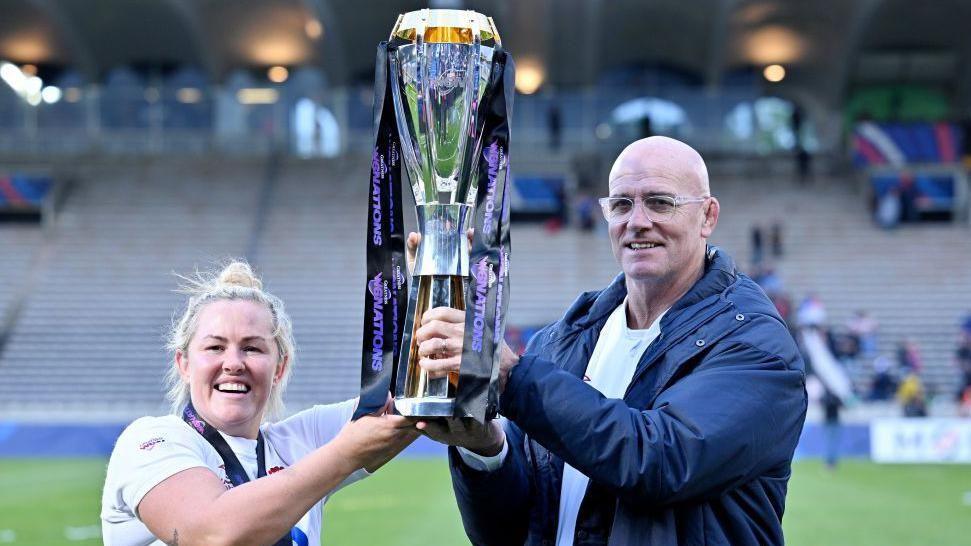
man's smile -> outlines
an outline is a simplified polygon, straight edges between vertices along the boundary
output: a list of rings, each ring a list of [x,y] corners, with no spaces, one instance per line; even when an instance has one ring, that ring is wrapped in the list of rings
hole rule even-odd
[[[662,244],[655,242],[650,242],[644,241],[642,242],[630,242],[625,244],[625,247],[632,250],[642,250],[651,249],[663,246]]]

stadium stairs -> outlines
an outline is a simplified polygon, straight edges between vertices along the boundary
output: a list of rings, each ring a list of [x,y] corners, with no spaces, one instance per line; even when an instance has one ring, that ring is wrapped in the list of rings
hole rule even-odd
[[[808,294],[817,293],[828,311],[828,325],[841,329],[857,310],[868,310],[878,323],[878,353],[896,361],[896,348],[907,338],[918,343],[924,364],[922,378],[931,393],[950,397],[956,389],[957,375],[953,361],[960,318],[971,309],[971,254],[967,253],[968,224],[935,223],[906,225],[890,232],[876,228],[870,217],[865,193],[854,179],[833,178],[817,180],[813,185],[800,186],[782,177],[750,183],[742,181],[715,181],[715,192],[721,197],[723,217],[714,241],[731,249],[743,269],[751,259],[750,232],[753,222],[766,227],[775,220],[784,226],[784,255],[775,264],[795,307]],[[851,370],[858,389],[865,392],[872,374],[872,362],[861,362]]]

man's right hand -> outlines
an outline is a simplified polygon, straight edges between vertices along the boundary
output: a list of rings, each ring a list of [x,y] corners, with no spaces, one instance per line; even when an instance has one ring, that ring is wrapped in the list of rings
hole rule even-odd
[[[482,424],[471,418],[447,418],[442,420],[430,421],[418,421],[416,427],[431,439],[444,444],[462,447],[480,455],[488,457],[498,455],[501,451],[505,442],[505,434],[498,420],[492,420]]]
[[[421,318],[422,324],[415,332],[414,339],[418,346],[419,364],[432,378],[444,377],[447,373],[460,373],[464,340],[465,312],[447,307],[437,307],[426,311]],[[502,340],[499,347],[500,354],[498,384],[500,394],[504,392],[510,371],[519,363],[519,356]]]
[[[493,456],[500,453],[505,442],[505,436],[502,428],[496,420],[489,421],[483,425],[470,418],[449,418],[435,421],[417,421],[416,428],[431,439],[443,444],[462,447],[483,456]],[[421,234],[410,232],[406,240],[406,253],[409,272],[414,271],[417,248],[421,240]],[[501,367],[505,373],[500,379],[500,386],[504,387],[506,376],[509,370],[519,359],[503,341],[502,348],[502,363],[506,363],[505,367]],[[457,333],[453,333],[456,343],[458,358],[453,358],[456,368],[460,359],[463,340],[464,321],[455,319],[460,327]],[[431,377],[444,376],[447,370],[436,368],[430,372]],[[438,337],[439,343],[449,336],[439,333],[433,337]],[[423,323],[438,317],[435,315],[428,318],[423,317]],[[472,231],[469,230],[468,237],[471,246]],[[419,333],[419,342],[426,341],[424,337]],[[448,348],[448,344],[443,343],[439,349]],[[440,310],[435,313],[448,312],[452,310]],[[427,357],[424,364],[429,364]],[[451,355],[443,354],[441,356],[446,357]]]

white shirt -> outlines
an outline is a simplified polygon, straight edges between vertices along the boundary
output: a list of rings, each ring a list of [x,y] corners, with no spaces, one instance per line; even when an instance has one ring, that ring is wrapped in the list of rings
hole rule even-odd
[[[103,539],[106,546],[163,545],[138,518],[137,508],[144,496],[159,483],[179,472],[194,467],[208,467],[228,488],[232,485],[225,472],[224,464],[218,453],[205,439],[178,416],[170,415],[161,417],[145,417],[132,422],[119,437],[109,461],[103,494],[101,515]],[[265,462],[268,475],[289,466],[332,439],[350,419],[357,403],[353,399],[341,403],[314,407],[282,421],[261,426],[265,441]],[[257,472],[256,440],[223,435],[251,479],[255,479]],[[308,544],[320,544],[322,508],[327,499],[326,495],[294,526],[308,537]],[[367,472],[362,469],[349,476],[338,488],[342,487],[367,476]]]
[[[645,330],[630,329],[627,323],[626,300],[611,313],[603,328],[587,366],[585,380],[589,378],[589,384],[608,398],[622,399],[632,379],[638,363],[648,347],[660,333],[660,323],[663,313]],[[558,521],[557,546],[572,546],[577,516],[588,482],[589,478],[568,464],[564,463]],[[494,457],[484,457],[459,447],[459,453],[465,463],[473,469],[491,471],[500,467],[508,452],[508,446],[504,445],[501,452]]]

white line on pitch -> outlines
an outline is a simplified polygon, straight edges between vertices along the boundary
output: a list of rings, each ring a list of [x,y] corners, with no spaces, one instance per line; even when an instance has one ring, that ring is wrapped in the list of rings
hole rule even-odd
[[[89,525],[87,526],[69,526],[64,528],[64,534],[67,539],[71,541],[79,541],[95,539],[99,539],[101,536],[101,525]]]

